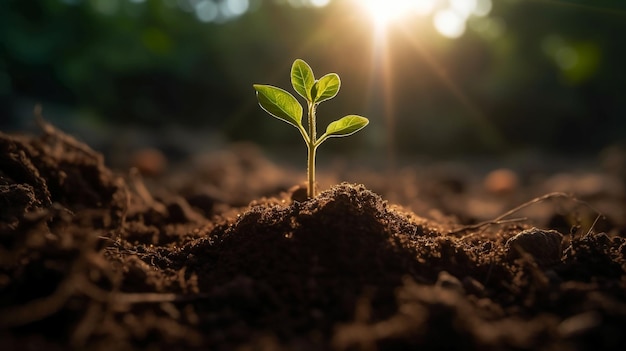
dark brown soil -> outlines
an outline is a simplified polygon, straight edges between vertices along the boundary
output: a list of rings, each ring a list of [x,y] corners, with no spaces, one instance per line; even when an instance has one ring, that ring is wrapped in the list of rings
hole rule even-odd
[[[511,174],[492,174],[491,195],[474,191],[468,177],[447,177],[433,172],[403,183],[407,190],[394,196],[429,219],[386,201],[366,185],[340,183],[309,200],[301,199],[302,189],[293,184],[261,155],[241,147],[201,165],[212,172],[194,170],[152,181],[148,186],[136,171],[122,177],[107,169],[100,154],[44,122],[42,136],[0,135],[0,345],[2,350],[388,350],[427,349],[504,350],[624,350],[626,346],[626,214],[622,175],[611,175],[620,187],[605,189],[600,186],[583,195],[585,202],[560,193],[549,194],[501,218],[496,216],[532,198],[529,190],[505,177]],[[384,188],[384,176],[371,180],[372,187]],[[503,211],[492,216],[494,206],[478,206],[489,201]],[[597,206],[605,216],[595,223]],[[416,197],[410,194],[424,183]]]

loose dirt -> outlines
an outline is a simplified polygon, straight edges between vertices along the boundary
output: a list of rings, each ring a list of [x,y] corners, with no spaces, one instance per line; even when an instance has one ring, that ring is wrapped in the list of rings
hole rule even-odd
[[[2,350],[407,350],[407,349],[464,349],[464,350],[623,350],[626,347],[626,218],[623,175],[601,178],[600,185],[576,199],[561,192],[552,192],[509,213],[504,212],[521,204],[526,190],[509,170],[490,175],[484,189],[492,194],[478,194],[466,180],[435,173],[400,181],[406,193],[395,196],[405,207],[387,201],[370,187],[384,189],[385,180],[371,178],[371,185],[337,183],[313,199],[303,199],[303,188],[281,180],[281,170],[248,146],[206,160],[201,171],[190,171],[148,183],[135,171],[122,174],[108,170],[101,154],[43,121],[41,136],[0,134],[0,345]],[[618,182],[607,190],[603,178]],[[534,189],[548,189],[548,178]]]

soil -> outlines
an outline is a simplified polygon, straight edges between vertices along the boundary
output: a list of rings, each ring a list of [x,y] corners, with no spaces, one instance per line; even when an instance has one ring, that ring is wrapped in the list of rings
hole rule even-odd
[[[392,350],[423,349],[508,350],[624,350],[626,346],[626,178],[621,168],[594,173],[561,173],[531,181],[510,170],[497,170],[480,179],[458,169],[454,171],[403,169],[393,181],[401,190],[387,193],[391,180],[385,175],[360,173],[365,185],[342,183],[326,187],[317,197],[307,200],[295,177],[283,171],[250,146],[239,146],[188,166],[185,170],[147,179],[134,169],[125,174],[108,170],[102,155],[43,121],[41,136],[0,134],[0,343],[2,350]],[[326,178],[329,182],[342,176],[340,172]],[[576,197],[558,190],[576,190]]]

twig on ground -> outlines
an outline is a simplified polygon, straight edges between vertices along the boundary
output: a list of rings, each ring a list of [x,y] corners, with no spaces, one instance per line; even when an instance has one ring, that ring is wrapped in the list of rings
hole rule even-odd
[[[469,225],[463,226],[457,229],[449,231],[448,233],[454,235],[466,232],[471,230],[475,230],[492,225],[499,225],[514,222],[524,221],[528,218],[505,219],[505,218],[530,206],[549,199],[556,198],[565,198],[574,202],[585,206],[595,212],[598,216],[588,231],[591,232],[598,220],[603,216],[601,212],[593,207],[588,202],[581,200],[570,194],[559,192],[552,192],[528,201],[514,208],[491,220]]]

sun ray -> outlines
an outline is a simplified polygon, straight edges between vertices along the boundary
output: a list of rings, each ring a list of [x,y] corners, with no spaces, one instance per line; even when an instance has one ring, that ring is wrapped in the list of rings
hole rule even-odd
[[[372,58],[370,72],[369,96],[367,100],[370,101],[368,108],[378,110],[384,119],[385,125],[385,156],[387,163],[387,171],[390,175],[394,175],[395,167],[396,152],[395,145],[395,114],[393,97],[394,95],[394,83],[392,79],[393,75],[390,50],[387,38],[382,31],[375,31],[372,49]]]
[[[436,4],[436,0],[353,0],[355,6],[360,7],[372,21],[374,28],[376,32],[385,32],[387,27],[412,15],[426,15],[430,13]]]
[[[460,86],[451,79],[446,70],[438,61],[413,34],[403,27],[402,31],[404,39],[408,41],[412,48],[417,54],[421,56],[424,61],[435,74],[442,84],[465,109],[478,125],[485,141],[489,141],[496,147],[504,143],[502,134],[497,129],[488,119],[485,114],[478,105],[474,103],[468,95],[462,90]]]

